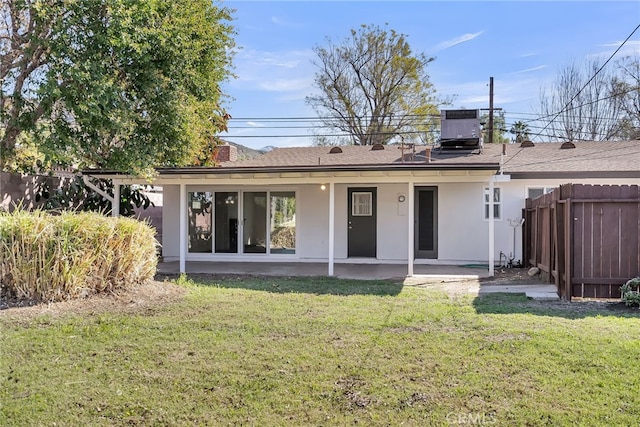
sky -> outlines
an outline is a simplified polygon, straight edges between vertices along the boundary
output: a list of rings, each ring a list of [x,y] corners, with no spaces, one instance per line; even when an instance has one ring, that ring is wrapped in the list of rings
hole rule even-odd
[[[228,132],[220,135],[225,139],[251,148],[305,146],[312,144],[310,127],[317,114],[305,101],[305,97],[317,93],[313,79],[318,69],[313,63],[316,58],[312,48],[327,46],[327,39],[338,45],[363,24],[380,26],[405,35],[413,52],[436,58],[425,68],[438,96],[453,99],[447,109],[470,108],[489,108],[489,79],[494,79],[494,107],[504,109],[507,126],[518,120],[531,120],[538,115],[541,90],[551,89],[560,70],[573,63],[582,67],[588,61],[605,62],[640,23],[640,1],[317,1],[223,1],[219,4],[235,10],[232,15],[237,49],[233,62],[235,77],[222,86],[227,98],[224,105],[231,116]],[[640,54],[640,31],[639,29],[606,66],[624,56]]]

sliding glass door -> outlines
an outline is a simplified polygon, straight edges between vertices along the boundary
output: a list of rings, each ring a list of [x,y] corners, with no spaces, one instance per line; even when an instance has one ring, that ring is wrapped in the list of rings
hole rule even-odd
[[[267,196],[267,192],[243,192],[243,253],[267,253],[267,210],[266,206]]]
[[[270,192],[270,254],[295,254],[296,240],[296,225],[295,221],[296,207],[295,192]]]
[[[188,192],[189,253],[221,253],[264,254],[296,254],[296,196],[294,191],[250,191],[236,192],[232,191],[208,192],[200,191],[196,192]]]
[[[238,192],[215,192],[215,220],[214,224],[215,242],[215,253],[238,253],[238,214],[239,210],[238,203]]]

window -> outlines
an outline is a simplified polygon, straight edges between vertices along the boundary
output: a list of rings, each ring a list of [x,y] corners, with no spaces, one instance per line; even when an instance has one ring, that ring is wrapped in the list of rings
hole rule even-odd
[[[212,233],[212,192],[188,192],[188,209],[187,207],[189,243],[188,247],[189,253],[212,253],[212,243],[211,239]]]
[[[352,192],[352,216],[372,216],[372,192]]]
[[[270,254],[294,254],[296,245],[296,203],[295,192],[270,192]]]
[[[501,219],[501,197],[500,188],[493,188],[493,219]],[[484,190],[484,218],[489,219],[490,206],[491,206],[490,192],[488,186]]]
[[[544,194],[547,194],[551,192],[556,188],[553,187],[530,187],[529,189],[528,187],[527,197],[531,199],[534,199]]]

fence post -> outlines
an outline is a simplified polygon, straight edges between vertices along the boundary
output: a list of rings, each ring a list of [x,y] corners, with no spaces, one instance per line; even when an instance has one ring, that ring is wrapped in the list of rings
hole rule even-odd
[[[572,290],[572,283],[571,279],[572,271],[573,224],[573,203],[571,197],[568,197],[565,201],[565,220],[564,229],[565,233],[564,240],[564,288],[565,300],[570,301],[573,295]]]

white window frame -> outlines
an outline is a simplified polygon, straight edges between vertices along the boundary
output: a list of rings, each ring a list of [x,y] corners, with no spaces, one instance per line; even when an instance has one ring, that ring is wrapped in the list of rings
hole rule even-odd
[[[542,194],[547,194],[551,192],[556,189],[556,187],[540,186],[531,186],[526,188],[526,191],[525,198],[531,198],[530,195],[530,191],[533,190],[542,190]]]
[[[502,220],[502,195],[501,188],[497,186],[493,188],[494,192],[494,195],[497,194],[498,202],[494,201],[493,205],[494,209],[494,220]],[[489,191],[489,187],[484,187],[482,195],[483,205],[483,216],[485,221],[490,219],[488,215],[491,211],[491,200],[487,200],[487,196]],[[496,206],[498,211],[498,216],[495,215]]]
[[[373,216],[373,196],[372,192],[352,192],[352,216]]]

